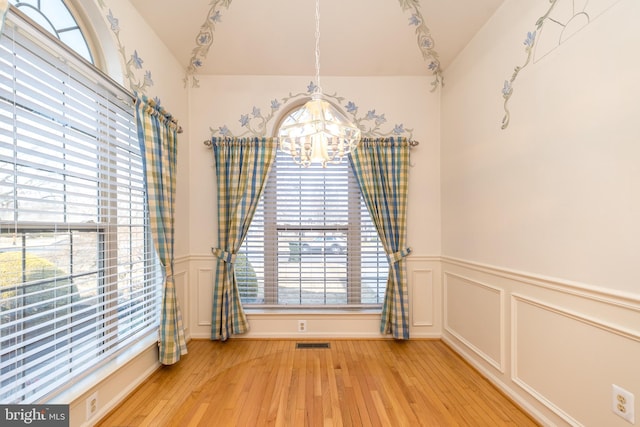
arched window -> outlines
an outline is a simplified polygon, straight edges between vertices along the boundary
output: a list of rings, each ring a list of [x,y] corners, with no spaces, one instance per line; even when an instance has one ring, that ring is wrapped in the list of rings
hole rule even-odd
[[[324,168],[316,163],[306,169],[295,163],[289,154],[279,150],[263,196],[242,248],[241,255],[236,263],[236,277],[244,305],[351,307],[366,307],[379,306],[383,302],[388,272],[388,261],[368,211],[362,200],[357,182],[346,157],[340,164],[332,164]],[[302,106],[295,106],[283,117],[282,123]]]
[[[64,43],[92,64],[94,64],[93,56],[86,38],[79,24],[64,0],[10,0],[8,1],[46,30]]]
[[[51,0],[17,2],[22,12],[29,11],[61,38],[50,37],[43,28],[14,7],[9,8],[0,39],[0,353],[0,402],[29,403],[48,401],[123,354],[141,342],[154,342],[157,338],[162,277],[150,237],[142,161],[131,94],[61,43],[77,24],[62,17],[69,12],[63,1]]]

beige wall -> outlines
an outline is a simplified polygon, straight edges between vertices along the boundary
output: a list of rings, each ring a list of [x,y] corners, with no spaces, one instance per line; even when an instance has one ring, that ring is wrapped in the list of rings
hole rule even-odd
[[[414,336],[432,336],[439,333],[439,304],[435,298],[439,295],[439,277],[437,261],[432,258],[440,253],[439,118],[439,93],[430,93],[430,79],[421,77],[373,77],[355,78],[322,76],[322,85],[326,94],[336,94],[358,105],[358,117],[365,116],[370,109],[385,115],[387,121],[380,130],[389,133],[397,123],[413,130],[413,138],[421,143],[411,154],[412,167],[409,181],[408,242],[414,251],[411,267],[417,271],[411,283],[415,318],[411,331]],[[250,114],[254,106],[266,115],[270,110],[271,100],[281,100],[291,94],[305,93],[311,77],[227,76],[199,76],[200,87],[190,89],[190,124],[192,137],[189,170],[192,194],[189,208],[190,240],[190,256],[182,259],[177,268],[189,291],[185,305],[189,334],[193,337],[210,337],[212,283],[215,265],[210,249],[217,244],[216,195],[212,151],[202,143],[211,136],[210,129],[226,125],[237,136],[244,131],[239,122],[241,114]],[[379,337],[379,316],[365,313],[356,315],[337,312],[330,316],[312,315],[306,313],[254,313],[249,314],[251,332],[246,337],[274,337],[297,336],[297,319],[309,320],[309,336],[334,336],[339,329],[341,336]],[[288,109],[286,103],[267,124],[267,134],[271,135],[278,118]]]
[[[418,255],[440,254],[439,149],[439,93],[430,93],[430,79],[419,77],[375,77],[356,78],[324,76],[322,82],[324,91],[328,94],[336,94],[358,105],[358,116],[365,116],[368,110],[375,110],[378,115],[384,113],[387,121],[380,130],[390,132],[397,123],[413,130],[413,137],[421,143],[411,154],[412,167],[409,184],[409,204],[408,215],[409,243]],[[250,114],[255,105],[265,114],[270,111],[271,100],[281,100],[293,93],[306,92],[311,77],[225,76],[200,76],[200,87],[190,89],[190,128],[192,137],[189,170],[192,192],[199,196],[192,197],[189,209],[190,222],[190,255],[209,255],[211,246],[216,243],[215,179],[211,150],[201,143],[211,136],[210,129],[226,125],[234,134],[239,135],[244,131],[239,122],[241,114]],[[272,135],[274,123],[287,108],[285,104],[267,124],[267,134]]]
[[[638,2],[623,0],[543,58],[525,67],[518,76],[510,102],[511,122],[506,131],[499,128],[504,113],[501,92],[504,80],[510,78],[514,67],[525,63],[524,38],[549,6],[525,0],[510,0],[447,71],[447,84],[443,90],[442,111],[443,251],[445,255],[586,283],[610,290],[637,294],[640,272],[634,265],[640,252],[640,198],[636,197],[640,173],[637,160],[640,156],[640,128],[636,125],[640,114],[638,75],[640,60],[635,54],[640,38],[634,25],[638,16]]]
[[[558,37],[553,42],[555,49],[523,68],[515,81],[509,106],[512,121],[504,131],[500,127],[504,111],[501,89],[516,67],[526,62],[524,39],[550,6],[548,1],[508,0],[446,72],[447,83],[442,94],[442,246],[443,339],[547,425],[629,425],[611,412],[612,384],[618,384],[636,395],[636,413],[640,394],[640,371],[636,366],[640,356],[640,271],[635,267],[640,251],[640,200],[638,196],[640,146],[639,61],[638,57],[640,5],[632,0],[589,2],[594,8],[614,5],[558,46]],[[549,47],[551,31],[537,33],[540,46]],[[559,1],[557,10],[566,12],[570,2]]]

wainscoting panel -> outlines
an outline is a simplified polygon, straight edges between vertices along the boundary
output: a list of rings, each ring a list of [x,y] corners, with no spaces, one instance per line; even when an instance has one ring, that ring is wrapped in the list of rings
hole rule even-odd
[[[250,332],[236,338],[310,338],[325,337],[362,338],[384,338],[380,333],[380,310],[343,310],[285,309],[276,310],[272,309],[261,310],[257,309],[246,309]],[[410,337],[415,338],[440,338],[442,334],[442,304],[440,257],[420,256],[412,255],[406,258],[409,291],[410,325]],[[189,308],[191,312],[189,329],[191,338],[210,338],[214,262],[213,257],[206,255],[197,255],[189,258],[189,278],[196,281],[185,286],[191,291]],[[307,333],[298,332],[298,320],[307,320]]]
[[[410,319],[411,324],[410,331],[411,338],[440,338],[442,333],[442,287],[440,257],[417,256],[412,255],[406,258],[409,291]]]
[[[504,356],[504,292],[499,288],[450,272],[444,272],[444,284],[445,330],[462,342],[484,360],[500,372],[504,372],[503,360]]]
[[[213,298],[213,269],[209,268],[197,268],[197,282],[196,286],[197,292],[196,298],[197,322],[198,327],[211,327],[212,312],[211,314]]]
[[[640,337],[636,334],[613,325],[605,324],[593,317],[580,314],[516,294],[512,296],[512,375],[513,381],[550,409],[572,424],[579,425],[612,425],[609,407],[612,383],[629,390],[640,385],[640,370],[637,365],[640,360]],[[584,404],[593,401],[593,406]]]
[[[434,306],[433,270],[421,269],[413,270],[409,281],[411,284],[411,290],[410,294],[411,300],[411,310],[412,326],[416,327],[423,326],[433,326]]]
[[[617,385],[635,395],[636,420],[640,407],[640,368],[640,295],[616,293],[602,288],[451,258],[443,257],[444,319],[443,340],[545,426],[593,426],[622,427],[631,425],[612,412],[612,384]]]

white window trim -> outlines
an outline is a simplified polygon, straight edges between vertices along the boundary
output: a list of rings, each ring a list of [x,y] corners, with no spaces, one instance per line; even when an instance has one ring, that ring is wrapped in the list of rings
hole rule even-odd
[[[125,89],[116,83],[70,49],[62,44],[54,37],[48,33],[37,30],[32,21],[14,8],[10,7],[6,17],[4,31],[13,31],[20,33],[20,37],[27,37],[37,44],[45,46],[55,60],[60,60],[63,68],[68,68],[83,75],[83,79],[94,81],[108,91],[113,91],[113,95],[121,97],[130,107],[132,133],[130,143],[137,148],[137,135],[135,131],[135,120],[133,120],[132,95]],[[136,334],[127,338],[123,342],[118,339],[107,347],[101,348],[100,353],[107,355],[103,360],[92,358],[90,367],[84,367],[78,372],[79,376],[69,375],[62,382],[58,381],[59,385],[56,390],[46,393],[37,400],[50,399],[53,395],[60,399],[61,393],[73,393],[74,385],[83,379],[100,378],[97,372],[108,372],[107,367],[119,362],[123,356],[130,360],[132,351],[136,351],[138,343],[141,339],[146,342],[150,340],[157,341],[157,335],[160,291],[156,290],[153,297],[154,313],[149,323],[138,329]],[[157,266],[151,267],[144,262],[144,276],[151,274],[150,283],[161,284],[160,275]],[[2,228],[6,230],[5,226],[23,229],[27,228],[33,224],[15,220],[3,223]],[[100,225],[94,223],[92,227],[99,231],[100,227],[107,229],[113,229],[115,218]],[[37,222],[38,228],[44,229],[58,226],[61,224]],[[95,135],[99,141],[113,141],[109,138],[121,138],[105,134]],[[147,237],[145,253],[154,253],[153,247]],[[89,226],[85,223],[76,226],[72,223],[64,223],[65,227],[75,228]],[[109,192],[118,189],[110,184],[100,188]],[[113,209],[112,205],[106,205],[101,209],[109,211]],[[115,321],[119,316],[116,304],[113,309],[116,316]],[[111,148],[123,142],[109,142]],[[115,251],[118,247],[112,246],[106,252]],[[109,326],[104,331],[107,335],[112,328]],[[3,81],[11,82],[12,76]],[[110,166],[103,171],[108,174]],[[146,291],[144,300],[147,301]],[[105,165],[112,164],[106,161]],[[104,292],[109,292],[107,287]]]

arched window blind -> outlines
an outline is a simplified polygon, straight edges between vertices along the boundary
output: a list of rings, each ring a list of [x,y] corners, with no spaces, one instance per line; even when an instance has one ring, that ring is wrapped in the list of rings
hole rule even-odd
[[[16,11],[10,8],[0,43],[0,401],[7,403],[43,402],[110,360],[157,328],[159,315],[160,273],[149,238],[142,166],[133,111],[131,95]]]

